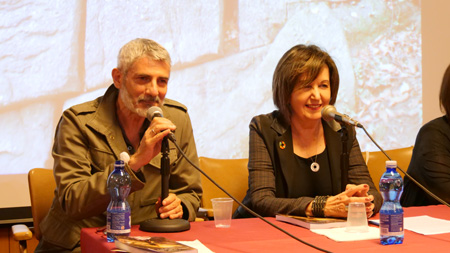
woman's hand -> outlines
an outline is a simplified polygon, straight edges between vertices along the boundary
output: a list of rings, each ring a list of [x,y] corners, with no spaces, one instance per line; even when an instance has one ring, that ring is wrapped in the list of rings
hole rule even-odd
[[[363,189],[359,191],[354,194],[355,197],[366,197],[368,196],[369,186],[367,184],[363,184],[358,186],[363,186]],[[347,184],[346,186],[346,190],[348,190],[354,187],[358,187],[357,185],[351,184]]]
[[[372,202],[374,199],[373,195],[368,195],[369,186],[366,184],[362,184],[360,185],[347,185],[345,191],[335,196],[332,196],[328,198],[324,208],[324,213],[326,217],[347,217],[347,207],[350,202],[360,202],[365,203],[366,209],[367,217],[371,217],[373,214],[374,205]]]

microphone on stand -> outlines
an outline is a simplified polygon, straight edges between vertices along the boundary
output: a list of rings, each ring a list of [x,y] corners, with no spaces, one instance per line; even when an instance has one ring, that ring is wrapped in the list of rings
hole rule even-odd
[[[340,156],[341,183],[341,191],[345,191],[348,180],[349,159],[348,142],[348,131],[346,126],[348,125],[360,127],[364,127],[360,123],[355,120],[344,114],[338,113],[336,109],[333,105],[327,105],[321,110],[322,117],[325,121],[329,121],[334,120],[340,123],[341,127],[340,134],[341,138],[342,152]]]
[[[157,218],[144,221],[145,222],[140,223],[140,230],[151,232],[178,232],[188,230],[190,229],[190,225],[189,221],[182,219],[171,219],[167,218],[165,219]],[[175,138],[172,132],[170,134],[163,138],[161,148],[161,161],[160,165],[161,183],[161,202],[168,197],[169,193],[170,166],[169,149],[169,144],[168,139],[175,143]],[[156,106],[151,106],[147,111],[147,118],[151,121],[156,117],[163,117],[162,110]]]
[[[344,148],[344,142],[346,131],[345,125],[350,125],[355,126],[361,128],[376,147],[385,155],[388,160],[392,160],[388,154],[384,150],[372,137],[368,132],[363,125],[358,122],[347,115],[339,113],[333,105],[327,105],[321,110],[322,117],[325,121],[329,121],[334,120],[338,121],[342,125],[341,139],[343,143],[343,153],[341,154],[341,173],[345,173],[346,175],[341,175],[342,179],[342,184],[347,179],[348,175],[348,171],[342,168],[348,168],[348,159],[342,159],[343,155],[345,158],[346,149],[346,145]],[[450,207],[450,204],[440,198],[425,187],[416,180],[405,171],[397,165],[397,167],[400,171],[420,188],[433,198],[442,204]],[[345,191],[345,184],[344,189]]]
[[[336,120],[338,122],[342,124],[343,123],[349,125],[355,126],[361,128],[363,127],[359,122],[353,119],[347,115],[339,113],[333,105],[327,105],[321,110],[322,118],[326,121]]]

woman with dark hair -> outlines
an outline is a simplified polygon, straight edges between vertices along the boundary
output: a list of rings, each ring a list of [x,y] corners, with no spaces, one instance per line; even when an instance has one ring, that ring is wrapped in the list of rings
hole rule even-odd
[[[249,177],[249,189],[243,203],[248,207],[263,216],[274,216],[279,213],[283,214],[320,217],[347,217],[346,206],[351,202],[365,202],[368,217],[379,211],[382,203],[382,198],[373,183],[361,153],[354,128],[348,127],[348,149],[349,153],[348,184],[345,191],[341,192],[340,156],[342,151],[340,132],[341,127],[336,121],[326,122],[321,119],[321,111],[324,106],[335,103],[339,87],[339,76],[337,68],[331,57],[317,46],[297,45],[286,52],[280,60],[274,72],[272,89],[274,104],[280,109],[271,113],[254,117],[250,124]],[[240,206],[234,215],[235,218],[251,216]]]
[[[448,203],[450,202],[450,125],[449,121],[450,111],[450,66],[449,64],[444,75],[440,90],[439,100],[441,109],[446,115],[435,119],[422,126],[417,136],[410,164],[407,171],[408,174],[433,193]],[[439,202],[427,194],[412,181],[405,177],[405,187],[401,199],[402,206],[422,206],[440,204]]]

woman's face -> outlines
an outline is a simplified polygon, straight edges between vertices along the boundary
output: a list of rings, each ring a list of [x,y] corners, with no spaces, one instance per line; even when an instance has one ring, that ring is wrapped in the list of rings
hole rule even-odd
[[[296,121],[303,122],[319,120],[321,119],[321,111],[324,106],[328,105],[330,100],[331,94],[329,72],[328,66],[324,66],[320,71],[317,77],[313,82],[306,86],[302,88],[295,88],[291,95],[290,100],[290,104],[292,112],[291,115],[291,122]]]

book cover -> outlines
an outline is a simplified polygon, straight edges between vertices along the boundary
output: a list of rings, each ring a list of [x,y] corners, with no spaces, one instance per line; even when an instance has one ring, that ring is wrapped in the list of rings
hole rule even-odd
[[[300,226],[309,229],[323,229],[330,228],[345,227],[346,225],[346,219],[332,218],[324,218],[308,217],[296,216],[279,214],[275,216],[277,221],[281,221]]]
[[[197,249],[194,248],[163,237],[136,236],[116,236],[115,245],[118,249],[125,250],[129,252],[155,252],[162,253],[171,252],[198,253]]]

